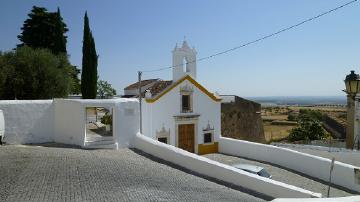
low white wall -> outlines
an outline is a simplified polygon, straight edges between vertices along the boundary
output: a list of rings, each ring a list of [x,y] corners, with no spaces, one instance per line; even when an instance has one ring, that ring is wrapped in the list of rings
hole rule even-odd
[[[360,196],[351,196],[349,197],[328,198],[310,198],[312,199],[305,198],[301,199],[285,198],[280,198],[272,200],[272,202],[359,202],[360,200]]]
[[[55,105],[55,142],[70,144],[75,144],[81,146],[85,146],[85,137],[86,107],[105,107],[109,109],[113,109],[113,132],[114,142],[118,144],[118,147],[127,147],[131,144],[129,143],[139,130],[139,103],[137,99],[119,98],[121,99],[55,99],[54,103]]]
[[[332,147],[322,146],[313,145],[297,144],[276,143],[275,143],[271,143],[271,145],[275,146],[291,148],[300,149],[307,149],[323,151],[334,152],[342,152],[355,153],[358,155],[360,155],[360,151],[354,149],[354,150],[343,148]]]
[[[3,141],[9,144],[41,143],[45,142],[49,142],[53,141],[54,115],[53,100],[6,100],[4,101],[0,101],[0,109],[4,112],[5,126],[5,131]]]
[[[131,146],[131,142],[136,134],[139,132],[139,103],[138,99],[128,99],[122,98],[122,102],[118,102],[116,105],[116,109],[117,109],[115,113],[114,124],[116,128],[117,133],[116,134],[116,138],[118,145],[119,148],[125,147],[129,147]]]
[[[132,139],[139,130],[139,104],[137,99],[132,99],[120,98],[118,99],[95,99],[91,100],[77,99],[32,100],[20,100],[0,101],[0,110],[3,110],[5,121],[5,131],[3,141],[8,144],[22,144],[33,143],[54,142],[84,146],[85,138],[86,107],[103,107],[112,108],[114,113],[113,120],[114,128],[113,126],[114,141],[121,147],[128,147]]]
[[[215,178],[222,181],[244,187],[251,190],[276,198],[281,197],[298,198],[321,197],[321,193],[316,193],[300,188],[280,182],[254,175],[227,165],[202,157],[167,144],[162,143],[140,134],[137,134],[133,143],[134,147],[147,153],[185,168],[207,176]]]
[[[331,160],[313,155],[303,153],[289,149],[257,143],[221,137],[219,143],[219,152],[230,155],[239,156],[271,163],[300,172],[313,177],[326,181],[328,181],[331,162]],[[347,164],[335,161],[334,169],[332,173],[332,183],[349,189],[355,191],[360,192],[360,184],[358,184],[355,178],[355,169],[360,169],[360,168]]]
[[[81,106],[80,102],[69,100],[59,99],[55,99],[54,102],[55,113],[54,116],[54,141],[58,143],[69,144],[84,146],[85,130],[85,107]]]
[[[4,134],[5,126],[5,122],[3,114],[3,112],[4,111],[0,110],[0,143]]]

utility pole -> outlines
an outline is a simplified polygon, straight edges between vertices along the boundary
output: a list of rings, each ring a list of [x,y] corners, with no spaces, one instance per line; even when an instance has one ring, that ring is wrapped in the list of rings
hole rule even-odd
[[[139,95],[139,105],[140,117],[139,115],[140,119],[139,120],[140,132],[142,135],[142,103],[141,88],[141,80],[142,72],[140,71],[138,71],[138,89],[139,93],[138,91]]]

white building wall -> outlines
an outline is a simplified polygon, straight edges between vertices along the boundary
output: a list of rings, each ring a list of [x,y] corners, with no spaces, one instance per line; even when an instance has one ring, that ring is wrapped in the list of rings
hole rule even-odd
[[[16,144],[37,143],[52,142],[54,139],[53,135],[54,121],[54,115],[53,100],[5,100],[0,102],[0,109],[4,112],[5,126],[5,131],[3,141],[9,144]]]
[[[221,103],[213,100],[190,82],[185,80],[169,92],[153,103],[142,102],[143,110],[143,134],[156,139],[156,131],[160,131],[164,125],[165,130],[170,130],[170,144],[175,146],[176,139],[176,124],[174,116],[185,115],[200,115],[198,118],[196,133],[197,137],[196,144],[203,144],[203,128],[206,128],[209,122],[211,127],[214,127],[214,141],[218,141],[221,131]],[[193,89],[192,97],[193,103],[193,113],[181,113],[181,104],[180,87],[185,85],[191,86]],[[197,145],[195,147],[197,150]]]

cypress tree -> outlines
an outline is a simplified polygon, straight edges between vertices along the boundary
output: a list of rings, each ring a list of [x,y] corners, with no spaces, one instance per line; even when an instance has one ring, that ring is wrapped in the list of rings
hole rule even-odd
[[[95,42],[89,27],[89,20],[86,11],[84,18],[84,25],[83,46],[83,50],[82,67],[81,82],[81,86],[82,98],[85,99],[95,99],[97,94],[97,77],[98,79],[97,70],[97,61],[98,57],[96,51]]]

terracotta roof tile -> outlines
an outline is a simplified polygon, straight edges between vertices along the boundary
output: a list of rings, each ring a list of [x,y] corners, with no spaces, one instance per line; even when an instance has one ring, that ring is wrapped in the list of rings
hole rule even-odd
[[[160,79],[150,79],[146,80],[142,80],[141,83],[141,87],[145,86],[151,83],[158,81]],[[133,90],[138,88],[139,84],[138,83],[140,82],[135,82],[137,83],[134,83],[124,88],[124,90]]]
[[[152,96],[155,96],[160,93],[173,83],[172,80],[165,81],[161,80],[157,82],[154,85],[148,89],[151,92]]]

